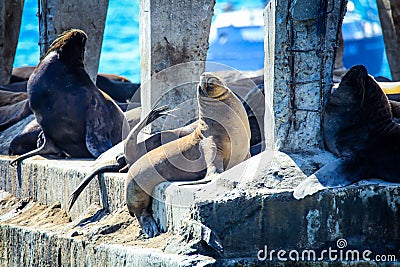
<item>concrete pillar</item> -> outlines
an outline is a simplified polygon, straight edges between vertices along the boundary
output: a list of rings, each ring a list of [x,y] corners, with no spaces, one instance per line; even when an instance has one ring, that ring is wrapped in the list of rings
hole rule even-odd
[[[400,43],[400,1],[377,0],[379,15],[381,23],[387,56],[390,67],[392,79],[395,81],[400,81],[400,49],[399,51]]]
[[[266,40],[265,55],[265,81],[266,103],[274,106],[275,124],[275,137],[281,150],[286,151],[301,151],[324,147],[323,143],[321,129],[325,96],[329,92],[332,85],[332,74],[338,42],[338,35],[346,8],[347,0],[332,1],[328,0],[271,0],[265,10],[265,36]],[[270,95],[273,91],[273,103]]]
[[[208,39],[215,0],[186,0],[182,1],[166,0],[140,0],[140,42],[141,64],[141,98],[143,113],[147,113],[157,100],[162,97],[161,104],[167,104],[172,108],[179,108],[174,117],[170,117],[165,120],[158,120],[152,124],[152,130],[180,127],[192,119],[196,118],[197,113],[196,96],[196,84],[199,80],[201,73],[205,71],[205,61],[209,44]]]
[[[83,30],[89,36],[86,44],[85,61],[85,67],[90,77],[95,81],[97,75],[99,60],[108,5],[108,0],[77,0],[73,1],[55,0],[40,0],[39,30],[40,32],[40,51],[41,57],[45,54],[51,44],[63,31],[75,28]]]
[[[4,1],[0,1],[0,84],[4,85],[9,83],[15,56],[17,46],[21,23],[24,0],[6,0]]]

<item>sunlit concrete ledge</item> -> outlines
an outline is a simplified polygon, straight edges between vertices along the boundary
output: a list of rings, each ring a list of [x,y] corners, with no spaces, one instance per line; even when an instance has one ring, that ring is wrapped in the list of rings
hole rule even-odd
[[[257,262],[257,253],[266,246],[272,250],[300,250],[312,249],[319,251],[332,247],[336,248],[338,239],[345,239],[348,245],[346,249],[370,250],[376,254],[396,254],[400,260],[400,194],[399,185],[386,183],[378,180],[366,181],[344,188],[323,191],[299,201],[292,197],[293,188],[306,177],[303,171],[308,166],[321,166],[323,159],[330,160],[327,155],[286,155],[277,151],[271,164],[259,164],[269,160],[270,155],[252,158],[240,172],[241,176],[237,178],[237,169],[219,176],[211,183],[204,185],[181,185],[177,183],[164,183],[158,186],[153,194],[153,213],[162,230],[168,230],[182,237],[201,236],[203,249],[199,248],[199,253],[217,259],[217,265],[228,266],[238,264],[241,260]],[[0,188],[20,198],[30,197],[48,206],[57,201],[65,208],[70,193],[90,169],[93,162],[86,160],[46,160],[39,158],[25,160],[17,170],[9,165],[10,159],[4,156],[0,161],[1,175]],[[124,192],[125,174],[104,174],[104,180],[109,208],[112,211],[124,205]],[[99,203],[101,198],[97,179],[94,179],[81,195],[71,212],[72,218],[79,216],[93,203]],[[186,245],[182,240],[166,248],[166,253],[173,255]],[[298,158],[305,159],[306,163],[300,164],[301,168],[292,160]],[[281,266],[276,259],[272,263],[260,262],[268,266]],[[364,266],[376,266],[376,262],[364,263]],[[223,250],[219,251],[215,248],[215,244],[220,244]],[[354,264],[343,263],[343,266],[358,266]],[[21,232],[21,242],[26,233]]]

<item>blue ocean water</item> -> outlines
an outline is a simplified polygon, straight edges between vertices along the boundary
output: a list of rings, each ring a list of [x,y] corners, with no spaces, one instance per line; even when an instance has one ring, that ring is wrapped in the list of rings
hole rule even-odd
[[[99,72],[104,73],[110,73],[122,75],[134,82],[140,82],[140,62],[139,39],[139,0],[110,0],[107,16],[99,65]],[[14,67],[23,66],[33,66],[38,64],[40,55],[38,42],[39,40],[38,17],[36,16],[38,9],[37,4],[37,0],[25,0],[20,36],[14,63]]]
[[[140,82],[140,61],[139,38],[139,0],[109,0],[109,5],[99,65],[99,72],[104,73],[110,73],[122,75],[134,82]],[[36,65],[39,61],[39,47],[38,43],[39,35],[38,31],[37,0],[25,0],[25,4],[22,21],[20,36],[14,63],[14,67]],[[258,7],[269,1],[257,0],[244,1],[234,0],[230,0],[237,8],[244,7]],[[387,61],[386,55],[384,55],[382,67],[379,75],[390,77],[390,70]],[[229,0],[219,0],[217,3],[216,14],[218,11],[218,5],[221,6]]]

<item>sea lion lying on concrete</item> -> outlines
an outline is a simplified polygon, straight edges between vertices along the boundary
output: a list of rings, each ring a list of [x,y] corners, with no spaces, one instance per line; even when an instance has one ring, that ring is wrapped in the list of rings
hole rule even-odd
[[[128,127],[123,113],[111,98],[101,92],[91,80],[84,68],[84,53],[87,36],[83,31],[74,29],[64,33],[52,43],[50,48],[29,79],[28,88],[29,104],[43,132],[44,142],[41,147],[19,157],[11,163],[15,164],[24,159],[35,155],[58,154],[63,154],[69,157],[80,158],[98,157],[102,153],[121,141],[124,125]]]
[[[13,104],[0,107],[0,132],[6,129],[21,120],[29,116],[32,112],[29,106],[28,99]]]
[[[337,90],[333,92],[327,102],[324,116],[323,133],[327,149],[339,158],[335,161],[324,166],[300,184],[294,191],[294,197],[298,199],[305,197],[325,188],[342,187],[364,179],[373,178],[379,178],[391,182],[400,182],[400,172],[397,165],[400,160],[400,125],[393,121],[391,109],[387,96],[373,78],[369,76],[364,66],[358,65],[351,68],[343,78]]]
[[[8,151],[9,155],[21,155],[26,153],[37,148],[38,141],[39,135],[42,131],[39,125],[35,119],[30,123],[19,133],[14,137],[10,143]],[[140,118],[141,108],[137,107],[124,113],[129,125],[130,129],[134,127],[138,122],[139,124]],[[1,129],[1,122],[0,127]]]
[[[157,235],[159,231],[150,210],[151,195],[155,186],[164,181],[193,181],[203,179],[224,171],[249,158],[250,138],[250,128],[245,109],[240,101],[224,83],[217,77],[210,73],[204,73],[200,78],[197,95],[198,99],[199,118],[197,122],[197,128],[190,134],[152,150],[140,158],[130,167],[126,181],[126,201],[129,212],[138,219],[144,233],[150,237]]]
[[[27,153],[40,147],[40,143],[39,136],[42,131],[39,124],[37,123],[36,118],[29,123],[29,124],[25,126],[23,130],[14,137],[10,143],[8,151],[9,156],[10,155],[21,155]]]

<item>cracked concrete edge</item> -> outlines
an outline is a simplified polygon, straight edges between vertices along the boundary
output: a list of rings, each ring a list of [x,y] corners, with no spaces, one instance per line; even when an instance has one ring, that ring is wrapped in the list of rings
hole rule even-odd
[[[2,256],[0,259],[1,266],[54,266],[58,264],[58,266],[155,266],[211,266],[215,261],[213,258],[200,255],[184,256],[186,255],[167,254],[157,249],[143,248],[113,244],[107,244],[95,245],[86,241],[72,238],[54,233],[21,226],[9,225],[0,225],[1,247]]]

